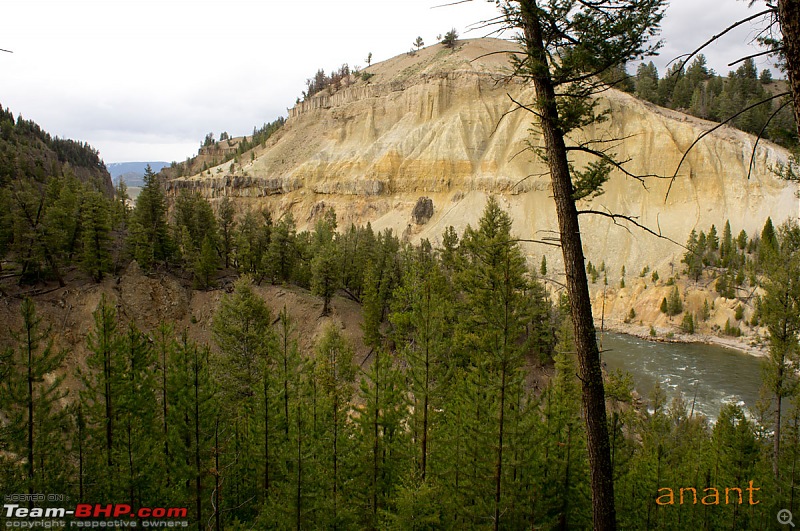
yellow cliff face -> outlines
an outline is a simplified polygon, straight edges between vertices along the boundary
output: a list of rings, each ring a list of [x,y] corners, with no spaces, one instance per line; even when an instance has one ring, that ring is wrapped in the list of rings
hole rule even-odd
[[[238,209],[269,208],[275,218],[291,210],[301,228],[309,224],[320,203],[335,207],[341,226],[369,221],[377,229],[389,228],[415,242],[424,237],[435,243],[449,224],[461,231],[468,223],[475,224],[490,193],[514,216],[514,229],[520,238],[543,241],[556,236],[556,223],[546,167],[525,147],[541,143],[528,112],[516,109],[511,99],[528,103],[535,97],[530,87],[507,78],[507,55],[496,53],[513,47],[503,40],[482,39],[460,42],[455,52],[433,45],[412,56],[405,54],[365,69],[374,75],[367,82],[355,79],[335,93],[323,92],[291,110],[286,126],[255,152],[255,159],[233,168],[223,165],[207,174],[175,179],[166,184],[171,195],[183,188],[193,188],[212,200],[226,195],[235,198]],[[726,127],[702,140],[687,157],[666,196],[670,180],[650,177],[641,182],[615,171],[602,196],[582,203],[579,208],[633,215],[637,221],[682,244],[692,229],[705,230],[714,222],[719,230],[728,219],[735,235],[743,228],[750,234],[759,231],[768,215],[777,223],[798,215],[797,185],[778,180],[770,168],[787,159],[787,152],[767,142],[759,142],[752,176],[746,176],[755,137]],[[589,138],[618,139],[617,158],[631,160],[625,167],[634,174],[671,176],[689,145],[713,124],[645,103],[621,92],[609,91],[600,98],[600,107],[611,109],[610,120],[572,136],[575,143]],[[632,228],[628,231],[607,218],[587,215],[581,219],[587,259],[608,265],[609,282],[617,282],[623,264],[631,274],[647,266],[665,273],[681,267],[682,247]],[[545,255],[551,272],[561,272],[560,249],[532,242],[524,245],[534,265]],[[425,225],[416,225],[411,217],[415,203],[422,196],[433,199],[434,215]],[[576,156],[576,165],[587,160]]]

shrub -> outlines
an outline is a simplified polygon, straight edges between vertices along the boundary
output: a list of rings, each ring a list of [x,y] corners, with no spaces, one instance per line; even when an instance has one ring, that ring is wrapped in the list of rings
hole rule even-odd
[[[683,310],[683,306],[679,291],[677,286],[674,286],[670,294],[669,298],[667,302],[667,311],[666,313],[670,316],[674,316],[680,314]]]
[[[681,324],[681,329],[684,333],[691,334],[695,334],[695,328],[694,319],[691,313],[687,312],[684,316],[683,320]]]
[[[710,308],[707,300],[704,300],[704,302],[703,306],[701,310],[700,319],[703,321],[707,321],[710,317]]]
[[[725,326],[723,332],[724,335],[735,337],[740,337],[742,333],[740,328],[738,327],[731,326],[729,320],[726,320]]]
[[[441,42],[444,46],[451,49],[455,47],[457,41],[458,35],[457,31],[453,28],[444,35]]]

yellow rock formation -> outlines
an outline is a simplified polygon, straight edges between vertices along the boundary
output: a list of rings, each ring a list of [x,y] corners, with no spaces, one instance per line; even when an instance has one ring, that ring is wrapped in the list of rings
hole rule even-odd
[[[525,147],[540,144],[530,113],[518,109],[511,99],[527,104],[535,97],[530,87],[508,77],[508,56],[499,52],[513,48],[509,42],[492,39],[461,41],[454,52],[436,44],[413,55],[405,54],[365,69],[374,76],[367,81],[356,80],[334,93],[323,92],[291,109],[286,125],[255,153],[255,159],[231,170],[225,165],[211,169],[211,174],[174,179],[166,184],[171,195],[188,186],[212,200],[226,195],[235,198],[238,209],[269,208],[275,218],[291,210],[301,228],[312,222],[311,216],[319,202],[335,207],[341,226],[370,221],[375,229],[389,228],[413,241],[426,237],[436,244],[449,224],[461,231],[469,223],[475,225],[487,197],[493,193],[513,216],[516,235],[529,240],[552,240],[557,228],[546,167]],[[752,176],[746,177],[755,138],[727,126],[701,140],[684,162],[667,197],[668,179],[649,176],[641,182],[615,171],[602,196],[581,203],[580,208],[626,214],[681,244],[693,228],[705,230],[714,222],[719,230],[728,218],[734,233],[759,231],[768,215],[777,223],[798,215],[797,185],[779,180],[770,169],[789,156],[784,150],[764,140],[758,144]],[[611,110],[608,121],[573,135],[573,144],[591,138],[618,139],[616,153],[632,174],[671,176],[689,145],[713,124],[637,100],[634,96],[611,90],[600,96],[599,107]],[[585,215],[581,221],[587,259],[606,263],[610,282],[618,284],[622,265],[633,276],[646,265],[666,278],[671,268],[679,269],[683,248],[630,227],[629,231],[604,217]],[[562,269],[559,249],[538,243],[527,243],[524,248],[536,265],[546,253],[550,271],[557,273]],[[422,195],[433,199],[434,215],[424,226],[412,222],[412,209]],[[576,165],[586,161],[576,156]]]

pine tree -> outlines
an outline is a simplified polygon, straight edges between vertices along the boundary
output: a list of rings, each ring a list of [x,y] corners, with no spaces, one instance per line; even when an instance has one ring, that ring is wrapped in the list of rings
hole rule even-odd
[[[121,372],[119,376],[115,399],[115,406],[118,419],[117,458],[119,465],[120,482],[126,500],[130,500],[133,506],[146,506],[157,502],[160,491],[160,481],[156,479],[163,461],[159,459],[153,459],[153,455],[159,455],[163,448],[159,443],[163,440],[158,434],[159,423],[158,414],[159,406],[155,392],[156,386],[152,368],[155,361],[148,337],[131,323],[121,338],[120,350]]]
[[[66,395],[66,390],[61,386],[65,376],[56,374],[64,362],[66,352],[54,349],[49,329],[45,328],[32,300],[26,297],[20,307],[22,326],[11,334],[17,346],[6,361],[8,369],[2,384],[4,398],[2,404],[8,442],[2,461],[9,461],[9,475],[19,478],[13,485],[20,492],[31,494],[54,488],[66,488],[65,478],[61,476],[68,470],[65,466],[65,442],[62,438],[62,431],[65,427],[64,410],[60,402]],[[18,477],[15,470],[20,470],[23,474]]]
[[[705,249],[699,245],[696,232],[693,228],[686,245],[687,250],[682,260],[687,266],[687,273],[689,276],[694,278],[695,282],[699,281],[703,271],[703,257]]]
[[[213,278],[216,272],[218,263],[218,257],[210,238],[206,237],[203,241],[199,255],[194,265],[194,271],[196,283],[198,287],[203,288],[213,287],[214,283]]]
[[[121,374],[121,339],[117,331],[117,316],[114,307],[106,300],[105,296],[101,296],[100,302],[93,313],[94,327],[87,336],[87,346],[90,353],[87,359],[88,373],[80,375],[85,389],[81,393],[81,407],[90,446],[87,455],[87,467],[96,479],[96,484],[87,485],[88,492],[98,494],[102,492],[118,494],[117,460],[116,451],[120,429],[116,402],[119,397],[119,386]]]
[[[322,429],[319,459],[327,473],[326,477],[322,480],[322,498],[318,500],[318,507],[324,511],[323,521],[326,527],[338,528],[352,526],[353,508],[347,506],[344,502],[343,490],[346,483],[347,473],[343,466],[351,449],[351,439],[347,420],[354,389],[355,369],[353,362],[353,350],[335,326],[329,326],[316,346],[316,370],[318,385],[318,428]]]
[[[648,64],[642,63],[638,66],[635,84],[635,91],[638,98],[655,103],[658,101],[658,82],[659,80],[657,68],[651,60]]]
[[[0,271],[2,271],[2,260],[4,260],[10,251],[13,240],[13,227],[12,204],[9,193],[4,188],[0,188]]]
[[[382,515],[391,504],[401,479],[405,475],[407,459],[406,453],[408,433],[405,425],[407,402],[403,375],[395,365],[389,352],[379,348],[374,351],[373,361],[365,376],[361,379],[357,401],[364,404],[364,411],[357,419],[354,436],[360,456],[366,457],[351,475],[363,487],[354,491],[357,504],[361,506],[362,522],[363,527],[375,528],[379,526]]]
[[[279,219],[272,231],[268,249],[267,262],[271,268],[271,275],[273,283],[278,281],[283,282],[287,281],[292,277],[298,257],[298,252],[296,244],[296,232],[295,223],[291,213],[290,213]]]
[[[674,286],[669,295],[667,302],[667,315],[674,316],[680,314],[683,310],[683,305],[679,290],[677,286]]]
[[[259,283],[270,273],[271,265],[268,260],[267,253],[271,242],[273,225],[271,216],[267,210],[259,215],[253,212],[247,212],[242,218],[235,236],[235,262],[240,272],[252,275]]]
[[[454,318],[452,314],[453,304],[452,289],[431,253],[420,248],[413,255],[404,272],[402,282],[395,291],[392,306],[393,310],[389,319],[394,329],[394,339],[405,362],[413,403],[413,434],[419,445],[415,454],[418,473],[421,480],[426,481],[430,451],[432,427],[436,421],[436,413],[443,405],[451,372],[450,340]]]
[[[155,331],[154,336],[154,354],[157,374],[155,375],[156,383],[159,388],[157,393],[160,399],[161,413],[163,456],[162,462],[165,467],[166,487],[171,487],[171,473],[172,473],[170,452],[169,448],[170,432],[169,426],[171,401],[169,396],[168,377],[170,370],[170,365],[174,360],[174,351],[177,346],[174,337],[174,327],[169,323],[161,323]]]
[[[145,171],[144,180],[144,185],[136,200],[136,205],[131,217],[128,243],[132,255],[143,269],[149,269],[157,264],[166,262],[173,256],[173,242],[169,235],[166,217],[166,201],[156,175],[148,165]]]
[[[733,239],[730,223],[727,219],[724,227],[722,240],[720,246],[721,267],[727,267],[730,265],[733,251],[734,250]]]
[[[520,370],[526,349],[527,327],[531,320],[531,311],[526,293],[530,286],[523,255],[517,243],[511,240],[511,217],[501,210],[496,200],[491,196],[486,205],[477,230],[466,229],[462,244],[467,254],[467,262],[459,278],[464,295],[457,335],[461,347],[465,350],[470,364],[483,374],[487,388],[483,390],[491,401],[494,418],[486,419],[484,429],[493,431],[494,464],[492,487],[494,497],[492,505],[495,529],[502,525],[501,516],[508,508],[508,496],[504,496],[510,447],[508,439],[508,419],[516,387],[521,385]]]
[[[379,235],[375,245],[374,255],[366,266],[364,276],[364,294],[362,298],[364,321],[363,327],[365,335],[364,340],[366,345],[375,348],[381,346],[383,339],[382,325],[388,314],[393,294],[400,281],[400,271],[398,255],[399,242],[389,228]]]
[[[277,403],[272,399],[276,345],[275,334],[272,328],[270,311],[266,304],[253,290],[250,277],[244,276],[235,283],[233,295],[224,297],[214,317],[212,328],[214,339],[219,348],[219,361],[218,383],[222,400],[221,409],[227,416],[225,424],[234,430],[234,474],[242,475],[239,485],[253,494],[253,498],[242,508],[241,516],[251,515],[257,505],[263,502],[269,490],[273,460],[271,445],[274,435],[274,419],[277,413]],[[250,464],[239,460],[242,451],[259,456],[259,474]]]
[[[180,256],[183,266],[186,270],[194,272],[196,284],[200,287],[207,287],[207,281],[212,269],[216,267],[216,249],[218,245],[217,223],[211,205],[197,193],[190,193],[184,190],[176,198],[173,210],[173,222],[172,227],[174,244],[177,252]],[[211,248],[203,257],[203,246],[207,240]],[[214,257],[209,252],[213,251]]]
[[[85,189],[71,172],[67,172],[64,176],[50,179],[46,189],[46,207],[42,213],[43,238],[48,252],[46,256],[47,262],[53,273],[59,280],[60,285],[63,285],[60,269],[64,264],[70,261],[79,250],[81,227],[81,211]]]
[[[200,347],[189,339],[186,330],[181,333],[180,340],[168,351],[167,398],[170,407],[167,411],[167,420],[170,427],[168,440],[171,450],[167,464],[175,478],[187,479],[172,485],[173,491],[178,491],[177,502],[187,507],[194,506],[194,517],[199,530],[205,529],[209,516],[209,507],[204,507],[204,500],[208,499],[207,492],[211,491],[210,481],[213,452],[214,420],[217,416],[217,391],[211,370],[210,350],[206,347]]]
[[[760,242],[758,247],[759,259],[761,263],[769,261],[770,257],[769,255],[777,253],[779,246],[778,238],[774,227],[770,217],[768,217],[762,230],[761,235]]]
[[[545,418],[545,431],[546,457],[542,460],[546,469],[543,487],[543,511],[549,525],[555,528],[566,529],[588,525],[588,507],[579,501],[586,498],[586,483],[580,479],[586,477],[583,436],[580,427],[580,393],[577,380],[573,338],[571,324],[568,318],[563,322],[559,332],[559,341],[555,351],[555,374],[542,399],[543,414]]]
[[[340,280],[340,257],[337,246],[331,241],[316,249],[311,265],[312,277],[312,293],[323,298],[323,304],[322,315],[328,315],[330,312],[330,304],[333,296],[339,288]]]
[[[234,215],[235,213],[233,205],[228,196],[224,196],[221,201],[219,207],[219,228],[221,248],[222,255],[226,270],[230,265],[230,258],[233,252],[234,234],[236,227]]]
[[[123,231],[127,230],[131,211],[129,203],[130,199],[127,186],[124,179],[120,178],[114,189],[114,195],[111,210],[111,219],[112,229]]]
[[[664,0],[640,0],[602,1],[589,4],[558,0],[543,5],[527,0],[497,2],[506,28],[517,32],[523,54],[510,54],[515,74],[533,84],[537,96],[530,109],[537,117],[537,129],[542,132],[545,147],[538,152],[549,167],[561,238],[561,244],[581,375],[591,474],[595,530],[615,529],[614,489],[611,466],[602,376],[591,308],[576,202],[581,198],[599,194],[615,162],[607,151],[590,149],[584,154],[597,157],[581,170],[570,159],[564,138],[572,131],[603,119],[603,113],[595,113],[596,100],[591,97],[606,88],[598,76],[635,58],[644,58],[655,53],[658,46],[647,41],[657,31],[665,6]]]
[[[83,269],[92,276],[95,281],[100,282],[104,274],[110,270],[111,264],[110,244],[111,222],[108,204],[107,200],[99,192],[91,191],[85,197],[81,216],[82,234],[82,249],[81,264]]]
[[[800,341],[797,336],[800,331],[800,229],[794,224],[782,228],[782,240],[777,249],[762,239],[762,243],[768,249],[764,255],[767,259],[766,268],[766,278],[763,284],[764,293],[760,306],[760,316],[768,331],[769,356],[765,367],[764,384],[775,401],[773,451],[773,472],[777,480],[779,473],[781,426],[781,413],[783,400],[797,392],[798,380],[793,369],[800,355]],[[767,241],[772,238],[766,233]]]
[[[20,279],[20,283],[38,281],[44,278],[47,273],[51,272],[63,282],[58,268],[57,255],[56,249],[51,248],[52,230],[58,226],[48,227],[45,223],[45,215],[49,205],[43,184],[31,180],[19,179],[13,188],[9,188],[10,202],[12,207],[11,222],[13,229],[11,252],[22,267]],[[51,232],[51,238],[46,237],[47,232]]]

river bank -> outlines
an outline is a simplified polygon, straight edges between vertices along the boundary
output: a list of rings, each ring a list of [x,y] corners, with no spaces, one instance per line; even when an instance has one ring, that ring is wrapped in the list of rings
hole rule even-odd
[[[751,336],[732,337],[709,334],[686,334],[673,328],[653,327],[657,335],[651,335],[651,326],[633,323],[626,323],[622,320],[606,318],[604,322],[596,319],[596,326],[598,331],[617,333],[633,336],[646,341],[670,343],[702,344],[718,346],[735,350],[757,357],[764,358],[768,356],[768,351],[766,343]]]
[[[687,408],[706,417],[713,423],[719,415],[720,408],[727,404],[737,404],[753,411],[760,397],[764,358],[737,350],[731,350],[729,345],[721,346],[699,342],[663,341],[654,341],[623,333],[608,332],[603,335],[603,363],[609,373],[620,370],[630,374],[637,394],[647,405],[657,384],[665,394],[668,402],[681,395]]]

